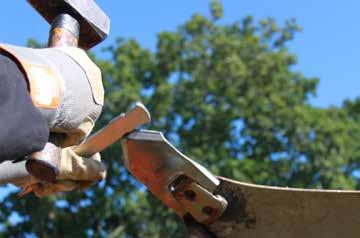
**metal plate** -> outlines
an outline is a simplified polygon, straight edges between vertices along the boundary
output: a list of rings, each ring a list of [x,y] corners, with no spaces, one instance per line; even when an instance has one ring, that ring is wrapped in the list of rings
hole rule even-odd
[[[360,234],[360,192],[355,191],[308,190],[260,186],[239,182],[223,178],[219,178],[221,182],[216,192],[221,195],[227,200],[229,204],[227,209],[220,220],[208,227],[218,238],[237,238],[241,237],[248,238],[323,238],[357,238]]]
[[[188,211],[173,197],[171,185],[181,176],[185,176],[201,185],[205,189],[210,192],[214,191],[219,182],[210,172],[200,165],[187,157],[180,152],[166,140],[161,132],[143,130],[130,133],[126,138],[122,140],[122,146],[124,155],[125,165],[135,178],[141,182],[157,197],[166,205],[177,213],[182,218]]]

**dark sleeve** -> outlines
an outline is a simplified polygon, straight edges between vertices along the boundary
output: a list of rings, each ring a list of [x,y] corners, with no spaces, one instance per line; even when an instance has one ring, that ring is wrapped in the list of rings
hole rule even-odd
[[[27,89],[27,84],[23,74],[12,60],[5,56],[0,54],[0,162],[7,160],[15,160],[20,159],[34,152],[39,151],[45,146],[49,136],[49,130],[46,122],[38,110],[33,104]]]

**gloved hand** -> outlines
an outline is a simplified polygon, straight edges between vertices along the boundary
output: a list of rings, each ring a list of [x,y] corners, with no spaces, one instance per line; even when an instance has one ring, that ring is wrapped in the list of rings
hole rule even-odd
[[[79,144],[84,138],[90,134],[102,110],[104,98],[104,92],[100,70],[87,55],[85,51],[75,47],[65,47],[38,49],[34,49],[0,44],[0,50],[5,52],[12,57],[26,77],[28,83],[28,87],[33,103],[40,112],[48,124],[50,132],[57,133],[61,133],[63,137],[57,146],[63,148]],[[28,156],[32,161],[28,161],[26,167],[29,173],[38,178],[44,181],[53,182],[59,174],[59,170],[58,165],[60,156],[55,154],[54,149],[52,156],[46,156],[46,152],[41,152]]]
[[[89,135],[102,110],[104,99],[104,92],[100,70],[87,55],[85,51],[75,47],[62,47],[56,48],[34,49],[0,44],[0,50],[4,51],[14,59],[22,70],[28,83],[29,92],[31,96],[33,103],[39,110],[47,122],[51,132],[62,133],[66,135],[63,141],[62,147],[66,147],[79,144],[83,138]]]
[[[78,189],[84,190],[93,184],[104,179],[106,175],[106,169],[101,160],[99,153],[89,158],[82,158],[74,153],[74,147],[68,147],[61,150],[61,161],[59,174],[53,183],[42,181],[32,176],[24,183],[16,185],[19,186],[23,189],[19,196],[23,196],[34,191],[35,196],[42,197],[52,195],[59,192],[66,192]],[[53,154],[57,154],[58,147],[50,146],[46,146],[42,152],[49,155]]]

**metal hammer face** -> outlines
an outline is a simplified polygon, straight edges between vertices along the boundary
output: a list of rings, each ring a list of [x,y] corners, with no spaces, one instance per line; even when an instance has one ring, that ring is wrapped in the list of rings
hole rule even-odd
[[[43,17],[48,22],[51,24],[59,14],[68,14],[75,18],[80,24],[79,47],[86,50],[91,48],[106,39],[109,33],[110,27],[110,20],[108,17],[93,0],[27,0]]]

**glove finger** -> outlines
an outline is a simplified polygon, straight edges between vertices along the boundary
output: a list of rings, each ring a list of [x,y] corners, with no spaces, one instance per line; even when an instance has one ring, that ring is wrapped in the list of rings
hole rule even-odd
[[[83,158],[79,156],[74,152],[72,148],[65,148],[62,152],[62,157],[61,162],[60,173],[57,178],[59,180],[73,180],[80,181],[78,180],[92,181],[101,180],[105,178],[106,174],[106,168],[102,162],[101,163],[100,154],[96,154],[90,158]]]
[[[37,186],[34,186],[33,191],[36,196],[40,198],[47,196],[49,196],[55,194],[59,192],[67,192],[75,190],[77,187],[78,189],[78,183],[75,181],[65,180],[61,180],[63,181],[58,181],[54,183],[38,183]]]

